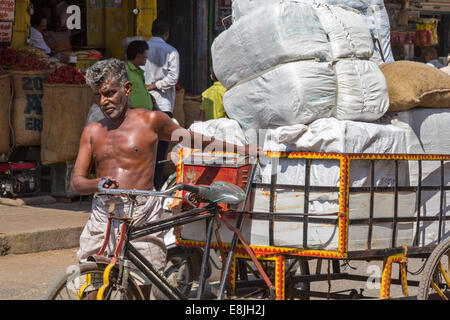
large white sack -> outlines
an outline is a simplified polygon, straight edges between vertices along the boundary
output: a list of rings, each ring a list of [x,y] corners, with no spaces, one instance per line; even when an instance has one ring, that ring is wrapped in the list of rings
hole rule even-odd
[[[281,127],[267,130],[264,146],[265,150],[340,153],[405,153],[406,149],[405,131],[393,125],[331,119],[320,119],[304,127],[300,125]],[[261,159],[261,183],[270,184],[273,172],[277,172],[276,185],[305,185],[305,159],[273,159]],[[310,186],[339,186],[341,170],[339,160],[313,160],[310,169]],[[337,248],[338,238],[338,225],[313,224],[308,229],[308,243],[311,247],[319,249],[330,249]],[[318,214],[339,212],[339,197],[338,192],[314,191],[309,194],[308,212]],[[276,222],[275,245],[301,247],[303,226],[301,222]],[[290,212],[303,212],[303,192],[277,189],[275,208],[277,213]],[[350,165],[350,173],[349,182],[351,187],[370,187],[370,161],[351,160]],[[369,218],[370,193],[350,193],[349,214],[350,219]],[[395,186],[395,161],[375,161],[375,186]],[[376,223],[373,228],[371,248],[378,249],[390,247],[393,228],[392,223]],[[394,193],[375,193],[374,218],[394,217]],[[348,231],[349,239],[348,250],[367,250],[368,225],[350,225]],[[399,215],[411,218],[414,214],[414,204],[415,194],[411,192],[399,193]],[[413,237],[413,222],[402,224],[397,231],[397,246],[411,245]],[[269,207],[268,196],[268,188],[257,188],[253,210],[267,212]],[[267,229],[259,222],[252,221],[252,237],[266,244],[268,243]],[[408,167],[405,162],[399,165],[399,185],[408,185]]]
[[[213,68],[218,79],[227,89],[239,82],[245,80],[270,68],[290,61],[323,58],[329,59],[330,47],[329,41],[316,14],[316,9],[309,5],[292,2],[285,2],[259,7],[251,14],[234,23],[229,29],[221,33],[214,41],[212,46]]]
[[[356,10],[349,7],[344,7],[328,5],[320,5],[316,7],[317,14],[325,32],[329,37],[331,49],[330,56],[335,59],[348,57],[369,58],[373,55],[373,43],[372,38],[364,17]]]
[[[302,61],[285,64],[247,82],[242,83],[228,90],[225,94],[223,100],[225,111],[229,117],[238,121],[244,130],[298,124],[308,124],[315,120],[332,116],[338,119],[366,121],[373,121],[378,119],[388,110],[389,100],[386,82],[383,75],[375,63],[367,60],[352,59],[339,61],[335,64],[328,62]]]
[[[236,119],[244,130],[252,128],[267,128],[271,126],[296,124],[300,123],[306,124],[320,118],[330,117],[333,113],[336,100],[336,80],[332,63],[323,63],[312,61],[301,61],[282,65],[256,78],[236,86],[227,91],[223,98],[224,108],[229,118]]]
[[[357,121],[339,120],[334,118],[318,119],[308,125],[299,124],[290,126],[282,126],[264,130],[264,139],[261,139],[263,149],[268,151],[311,152],[344,153],[406,153],[407,149],[406,142],[406,132],[401,128],[392,124],[361,122]]]
[[[331,6],[325,5],[314,6],[290,1],[260,7],[250,14],[237,21],[227,30],[223,32],[215,39],[212,47],[213,67],[218,80],[228,89],[240,82],[248,80],[281,64],[295,61],[319,58],[327,60],[349,57],[364,58],[371,58],[373,51],[373,42],[368,28],[362,15],[357,11],[348,7]]]
[[[261,141],[265,149],[284,151],[345,152],[405,153],[405,130],[392,125],[337,120],[331,118],[317,120],[308,126],[298,125],[265,130]],[[269,184],[272,171],[272,162],[277,176],[277,184],[304,184],[304,175],[305,171],[304,160],[298,159],[262,159],[260,182]],[[338,224],[320,224],[310,223],[308,230],[308,243],[311,248],[322,249],[336,249],[338,244]],[[284,246],[302,248],[303,226],[301,222],[274,221],[274,246]],[[338,161],[315,160],[311,167],[311,185],[330,186],[338,186],[340,174]],[[303,213],[303,192],[276,188],[275,209],[276,213]],[[242,233],[245,239],[252,245],[264,246],[269,245],[269,221],[245,218]],[[309,213],[339,212],[339,200],[337,192],[310,192],[309,197]],[[350,225],[348,230],[349,238],[348,251],[367,249],[368,225]],[[371,247],[380,249],[389,247],[393,229],[391,223],[378,223],[373,226]],[[369,194],[350,194],[350,218],[369,218]],[[377,161],[375,165],[376,185],[394,185],[395,167],[392,161]],[[393,217],[393,194],[378,193],[375,196],[374,217]],[[366,162],[352,161],[350,180],[352,186],[368,186],[369,167]],[[199,222],[184,226],[181,237],[190,240],[205,241],[205,223]],[[399,193],[399,216],[410,218],[413,214],[415,195],[410,193]],[[269,212],[269,200],[267,188],[256,188],[252,211]],[[398,226],[397,237],[397,246],[411,245],[413,234],[412,223],[406,223]],[[232,235],[223,227],[219,230],[223,243],[230,243]],[[404,167],[400,167],[399,173],[401,184],[408,177]],[[217,131],[204,131],[199,133],[221,136],[225,133]],[[231,140],[242,135],[242,131],[236,130]],[[199,126],[196,131],[202,131]]]
[[[404,130],[406,135],[407,143],[407,153],[412,154],[443,154],[450,155],[450,142],[448,138],[450,134],[450,109],[424,108],[413,108],[413,109],[401,112],[388,114],[380,120],[394,125]],[[421,216],[435,217],[439,216],[441,206],[440,191],[431,191],[423,190],[421,193]],[[441,180],[441,165],[440,161],[422,161],[422,173],[421,184],[424,186],[440,186]],[[419,245],[437,244],[439,228],[439,221],[424,221],[420,223],[419,236]],[[419,179],[419,169],[417,161],[409,161],[409,179],[412,186],[417,186]],[[450,200],[450,191],[444,191],[445,195],[443,198],[443,211],[445,216],[449,216]],[[444,161],[444,186],[450,186],[450,161]],[[450,222],[443,220],[442,230],[443,234],[442,239],[448,238],[450,234]]]
[[[390,40],[390,27],[389,18],[383,0],[295,0],[297,2],[309,4],[317,4],[344,5],[353,8],[359,11],[364,17],[371,33],[374,38],[379,40],[380,47],[377,43],[374,47],[374,52],[371,58],[371,60],[379,64],[386,62],[387,63],[394,61],[391,49]],[[233,21],[235,22],[252,12],[258,7],[273,4],[275,0],[233,0],[232,5],[232,11]],[[294,1],[294,0],[278,0],[277,3]],[[384,57],[385,61],[381,58]]]
[[[380,118],[389,108],[389,98],[386,80],[380,68],[372,61],[352,59],[353,60],[340,60],[335,65],[337,81],[337,95],[336,108],[333,114],[337,119],[346,120],[374,121]]]
[[[406,153],[406,133],[403,129],[391,124],[371,123],[355,121],[339,120],[332,118],[317,120],[307,126],[303,125],[286,126],[266,129],[261,144],[264,150],[271,151],[343,153]],[[311,184],[318,185],[337,186],[340,180],[340,173],[338,161],[316,161],[317,167],[312,166],[312,175]],[[304,160],[286,159],[280,159],[278,166],[279,182],[286,184],[304,184]],[[368,186],[370,182],[369,167],[369,161],[352,161],[359,169],[351,173],[350,182],[352,186]],[[376,184],[393,185],[395,169],[393,161],[378,161],[379,168],[375,171],[378,177]],[[262,166],[263,181],[267,183],[270,179],[270,170],[267,166],[273,160],[263,161]],[[405,163],[403,168],[400,172],[401,183],[407,183],[408,179]],[[254,142],[252,138],[248,136],[247,140]],[[331,163],[336,166],[326,166]]]
[[[194,132],[202,134],[208,137],[213,137],[231,144],[235,144],[241,146],[246,145],[247,143],[245,135],[240,126],[238,122],[234,120],[226,118],[221,118],[200,122],[202,121],[194,122],[187,130]]]

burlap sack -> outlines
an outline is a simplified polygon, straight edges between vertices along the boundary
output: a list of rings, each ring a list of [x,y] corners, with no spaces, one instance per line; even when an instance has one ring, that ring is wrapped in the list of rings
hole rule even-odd
[[[174,118],[178,121],[181,127],[184,127],[185,119],[185,115],[183,107],[184,101],[185,90],[183,88],[181,89],[176,91],[176,95],[174,109],[173,114]]]
[[[6,74],[0,76],[0,154],[7,153],[10,147],[10,131],[8,119],[9,117],[8,111],[9,109],[9,105],[11,98],[10,77]]]
[[[388,88],[389,98],[390,104],[389,111],[399,111],[408,110],[415,107],[450,108],[450,76],[438,69],[424,63],[408,61],[396,61],[398,62],[380,65],[380,68],[385,76]]]
[[[185,128],[189,128],[191,124],[200,119],[200,108],[202,101],[202,97],[201,95],[195,96],[185,95],[184,100],[184,105],[183,105],[185,116]]]
[[[43,128],[41,136],[41,160],[43,165],[47,165],[57,163],[75,160],[77,156],[80,139],[87,116],[91,106],[94,101],[94,96],[91,88],[86,85],[56,84],[44,84],[44,95],[42,104],[43,112]]]
[[[12,70],[10,73],[13,79],[14,97],[12,116],[12,120],[16,146],[40,146],[42,126],[42,109],[43,85],[51,70],[35,71],[16,71]]]

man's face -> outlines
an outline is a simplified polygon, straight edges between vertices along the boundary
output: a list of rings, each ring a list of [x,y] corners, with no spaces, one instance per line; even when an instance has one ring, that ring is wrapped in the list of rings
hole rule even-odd
[[[47,28],[47,19],[43,18],[41,21],[41,23],[38,27],[37,29],[42,32],[43,30],[44,32]]]
[[[135,61],[134,59],[135,65],[140,66],[144,66],[146,64],[147,56],[147,51],[148,53],[147,49],[144,53],[138,53],[136,56]]]
[[[123,116],[126,111],[128,103],[128,96],[131,91],[131,82],[127,82],[122,86],[115,83],[110,79],[107,79],[100,88],[98,88],[94,91],[97,99],[97,103],[102,111],[106,117],[114,121],[119,119]]]

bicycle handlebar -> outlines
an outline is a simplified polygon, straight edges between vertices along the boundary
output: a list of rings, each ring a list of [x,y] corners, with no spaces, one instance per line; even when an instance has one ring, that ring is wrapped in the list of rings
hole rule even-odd
[[[203,198],[208,202],[218,202],[226,204],[239,204],[245,199],[245,195],[242,189],[230,183],[221,181],[217,181],[209,186],[197,186],[180,183],[164,191],[139,190],[133,189],[121,189],[105,188],[104,185],[113,185],[112,181],[106,178],[102,178],[98,184],[99,193],[110,195],[127,195],[136,196],[140,195],[149,196],[170,196],[174,191],[183,190],[197,194]]]
[[[131,195],[135,196],[140,195],[149,196],[164,196],[172,194],[174,191],[183,190],[196,193],[200,193],[200,188],[196,186],[184,184],[185,183],[180,183],[170,188],[163,191],[144,190],[130,189],[121,189],[105,188],[104,185],[108,183],[110,180],[106,178],[102,178],[98,184],[98,192],[103,194],[112,195]]]

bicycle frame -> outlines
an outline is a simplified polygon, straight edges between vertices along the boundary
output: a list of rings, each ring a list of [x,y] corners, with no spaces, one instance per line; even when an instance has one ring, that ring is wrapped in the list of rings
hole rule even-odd
[[[97,294],[97,299],[101,300],[106,289],[109,285],[109,273],[115,265],[117,260],[119,261],[119,274],[118,281],[122,283],[122,287],[126,289],[129,271],[129,262],[131,262],[160,290],[168,297],[172,299],[186,299],[186,297],[176,288],[169,283],[165,277],[161,275],[145,257],[137,251],[130,242],[135,239],[164,230],[169,230],[175,227],[191,223],[200,220],[207,219],[207,231],[200,275],[199,287],[197,293],[197,299],[203,299],[206,282],[206,274],[210,251],[215,218],[222,211],[217,202],[210,203],[204,207],[200,208],[195,208],[176,216],[147,223],[137,226],[132,226],[132,218],[137,195],[147,195],[149,191],[133,190],[126,190],[110,189],[107,193],[126,195],[130,201],[130,205],[128,211],[128,215],[123,218],[117,218],[110,215],[106,234],[104,242],[98,254],[103,255],[104,250],[109,240],[110,224],[112,219],[121,220],[123,221],[120,239],[113,258],[104,273],[104,284]],[[193,187],[183,184],[179,184],[163,192],[151,192],[156,196],[163,196],[175,190],[183,189],[188,190]],[[249,188],[251,184],[250,178],[246,190],[246,197],[243,203],[247,203]],[[99,190],[103,189],[104,180],[99,182]],[[185,197],[184,199],[189,203],[191,202]],[[259,264],[255,257],[255,262],[258,266]],[[78,296],[82,296],[81,289]]]
[[[152,263],[141,254],[131,243],[132,240],[164,230],[166,230],[200,220],[208,219],[209,231],[207,235],[207,243],[211,243],[212,232],[212,228],[215,216],[218,212],[218,205],[214,203],[208,205],[202,208],[195,208],[176,216],[147,223],[137,226],[132,225],[132,218],[137,194],[129,196],[130,204],[127,217],[123,218],[110,217],[110,219],[116,219],[123,221],[122,229],[118,245],[115,250],[115,254],[109,265],[105,270],[104,277],[104,284],[99,291],[97,295],[97,300],[102,300],[104,292],[109,285],[108,278],[111,270],[118,262],[119,270],[118,282],[126,289],[129,271],[129,262],[133,263],[154,285],[170,299],[188,299],[179,290],[169,283],[165,277],[153,267]],[[206,265],[209,258],[209,248],[205,248],[200,277],[200,284],[198,294],[199,298],[203,297],[206,274]],[[105,244],[109,239],[108,231],[105,238]],[[103,254],[101,249],[99,255]]]

